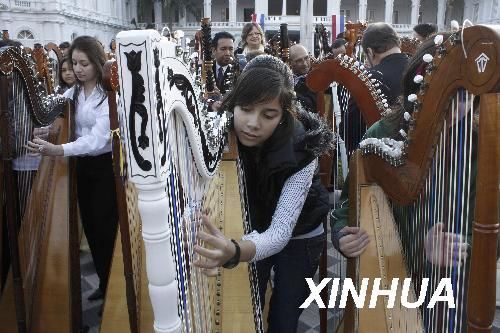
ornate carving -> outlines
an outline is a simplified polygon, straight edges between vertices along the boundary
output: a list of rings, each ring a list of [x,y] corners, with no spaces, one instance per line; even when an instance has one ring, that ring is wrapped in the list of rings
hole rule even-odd
[[[148,121],[148,116],[146,108],[143,104],[145,100],[144,94],[145,90],[143,77],[138,73],[141,69],[141,57],[142,51],[137,52],[132,51],[128,53],[126,51],[125,53],[127,60],[127,67],[130,71],[132,76],[132,92],[130,106],[130,112],[129,116],[131,144],[132,152],[137,164],[142,170],[147,171],[151,170],[152,166],[151,162],[145,159],[140,153],[138,147],[142,148],[143,150],[149,146],[149,137],[145,134]],[[135,121],[135,117],[137,113],[141,118],[141,133],[139,137],[136,136]]]

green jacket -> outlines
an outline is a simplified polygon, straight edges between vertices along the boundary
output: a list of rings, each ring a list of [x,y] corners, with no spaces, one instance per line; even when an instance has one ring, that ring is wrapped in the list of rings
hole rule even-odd
[[[339,239],[345,234],[339,233],[341,229],[348,225],[349,201],[349,184],[349,175],[344,184],[337,208],[330,211],[330,223],[332,235],[332,242],[335,248],[339,251]],[[473,138],[470,168],[471,177],[470,182],[470,191],[465,192],[464,202],[469,202],[468,218],[463,211],[462,219],[467,218],[468,225],[467,232],[463,231],[462,233],[466,238],[466,240],[469,245],[469,250],[472,243],[472,224],[474,217],[475,209],[476,187],[477,163],[477,135]],[[384,119],[381,119],[368,129],[363,138],[379,138],[390,137],[399,129]],[[405,229],[408,233],[407,237],[409,241],[413,237],[405,225],[399,226],[400,232],[406,234]],[[402,214],[406,214],[404,209],[395,209],[396,219],[403,218]],[[465,179],[464,184],[468,182],[468,173],[469,165],[463,167],[465,170]],[[500,241],[498,244],[497,259],[500,252]],[[423,249],[418,249],[414,248],[415,251],[420,251]],[[430,228],[430,224],[425,227]],[[447,221],[438,221],[442,223]]]
[[[349,195],[349,175],[348,173],[338,203],[338,207],[335,209],[330,211],[330,222],[332,237],[332,242],[335,248],[339,251],[339,239],[345,235],[338,233],[341,229],[348,225],[348,221],[349,203],[348,199]],[[363,138],[379,138],[390,137],[395,131],[395,127],[383,118],[371,126],[366,132]]]

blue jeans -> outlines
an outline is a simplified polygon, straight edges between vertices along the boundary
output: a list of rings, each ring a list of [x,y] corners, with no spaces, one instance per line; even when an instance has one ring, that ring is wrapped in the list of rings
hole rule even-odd
[[[271,271],[274,266],[274,287],[270,300],[268,320],[268,333],[296,333],[299,317],[303,310],[299,307],[306,299],[309,295],[310,291],[306,282],[305,278],[313,278],[319,264],[319,260],[326,238],[326,234],[324,234],[315,237],[304,239],[291,240],[282,251],[270,257],[257,262],[257,266],[260,296],[262,308],[264,307],[265,294]]]

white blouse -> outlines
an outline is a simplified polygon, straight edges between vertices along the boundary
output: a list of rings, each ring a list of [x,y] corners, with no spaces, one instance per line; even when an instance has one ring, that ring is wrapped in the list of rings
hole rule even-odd
[[[242,239],[252,241],[256,247],[256,253],[251,262],[257,261],[271,256],[281,251],[288,243],[292,237],[292,233],[309,192],[314,174],[318,163],[316,158],[309,164],[288,178],[283,187],[270,225],[266,231],[259,233],[255,230],[250,233],[243,236]]]
[[[62,145],[64,152],[64,156],[86,155],[97,156],[111,151],[109,109],[107,97],[103,100],[103,91],[96,86],[89,97],[85,98],[84,89],[82,88],[78,96],[78,101],[76,105],[75,116],[75,134],[76,140]],[[75,86],[65,92],[63,96],[73,100]],[[98,105],[102,101],[102,104]]]

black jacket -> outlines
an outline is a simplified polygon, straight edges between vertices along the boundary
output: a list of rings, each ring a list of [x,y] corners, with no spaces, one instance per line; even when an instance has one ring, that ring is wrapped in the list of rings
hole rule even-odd
[[[408,62],[408,57],[403,53],[395,53],[387,56],[377,65],[368,70],[372,75],[372,79],[376,79],[380,84],[380,90],[386,97],[389,105],[394,104],[399,96],[402,92],[402,77]],[[348,102],[347,119],[342,119],[343,124],[340,127],[340,135],[345,138],[348,155],[357,148],[359,143],[365,132],[366,125],[361,116],[359,108],[352,98]],[[345,125],[347,133],[344,134],[344,125]]]
[[[253,231],[263,232],[269,227],[284,184],[289,177],[306,166],[319,156],[333,147],[333,133],[327,129],[327,125],[314,114],[301,110],[296,121],[293,137],[275,150],[258,152],[254,149],[240,146],[240,155],[244,166],[248,208]],[[315,229],[325,218],[329,210],[329,198],[328,193],[321,183],[316,169],[309,192],[293,232],[292,236],[302,235]],[[259,160],[255,156],[260,156]]]
[[[214,61],[212,70],[213,70],[214,75],[215,83],[221,94],[225,94],[226,92],[226,88],[224,83],[226,79],[226,73],[228,69],[228,67],[227,66],[225,72],[223,69],[224,75],[224,77],[222,81],[219,81],[217,70],[216,61]],[[222,82],[222,84],[219,83]]]

